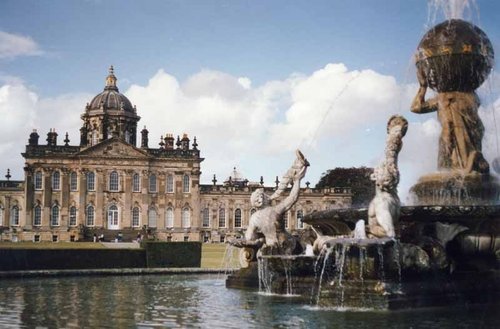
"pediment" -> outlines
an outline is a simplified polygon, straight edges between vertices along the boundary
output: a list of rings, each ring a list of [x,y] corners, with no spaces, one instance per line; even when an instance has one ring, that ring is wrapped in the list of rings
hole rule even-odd
[[[113,138],[104,141],[98,144],[81,151],[77,156],[87,157],[106,158],[131,158],[138,159],[143,158],[145,159],[150,157],[144,150],[139,149],[132,145],[125,142],[121,139],[117,138]]]

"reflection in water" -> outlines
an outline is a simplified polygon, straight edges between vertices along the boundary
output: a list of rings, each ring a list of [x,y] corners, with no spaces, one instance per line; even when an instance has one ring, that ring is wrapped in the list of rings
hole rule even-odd
[[[495,328],[497,307],[465,309],[442,309],[396,312],[358,312],[320,309],[306,305],[301,299],[260,295],[253,292],[226,289],[223,280],[207,275],[160,275],[156,276],[134,276],[51,278],[4,280],[0,281],[0,328],[38,327],[57,328],[98,328],[113,327],[125,328],[136,327],[143,328],[156,327],[179,328],[194,327],[229,328],[260,328],[264,327],[293,328],[371,328],[375,327],[392,328],[456,328],[458,323],[461,328]]]

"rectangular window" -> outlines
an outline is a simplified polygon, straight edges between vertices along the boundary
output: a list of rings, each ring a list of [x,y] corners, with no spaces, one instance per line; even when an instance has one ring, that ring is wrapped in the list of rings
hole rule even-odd
[[[110,177],[109,187],[110,191],[112,191],[117,192],[119,189],[119,175],[116,171],[112,171],[114,172],[111,172]]]
[[[149,176],[149,192],[154,193],[158,192],[157,191],[157,184],[156,175],[153,174]]]
[[[51,226],[59,226],[59,207],[55,206],[53,206],[51,212],[51,216],[50,223],[51,221]]]
[[[42,190],[43,175],[41,171],[36,171],[38,172],[35,172],[34,182],[34,186],[35,190]]]
[[[225,228],[226,227],[225,210],[226,209],[222,208],[220,209],[219,210],[219,225],[217,225],[221,228]]]
[[[86,225],[89,226],[94,226],[94,208],[93,206],[89,206],[87,209],[86,220]]]
[[[140,192],[140,178],[139,174],[135,173],[133,176],[133,192]]]
[[[166,226],[167,228],[171,228],[174,227],[174,213],[173,209],[169,207],[166,211]]]
[[[58,171],[54,171],[52,175],[52,189],[55,190],[60,190],[60,172]]]
[[[283,215],[283,219],[285,228],[288,229],[289,227],[289,222],[288,217],[289,219],[288,212],[285,212]]]
[[[138,207],[134,207],[132,211],[132,226],[135,227],[139,227],[140,225],[140,216],[139,218],[140,212]]]
[[[11,219],[10,217],[11,225],[14,226],[19,226],[19,209],[17,206],[13,206],[15,207],[11,208]]]
[[[70,209],[69,216],[69,226],[76,226],[77,224],[76,211],[76,207],[72,206]]]
[[[241,228],[242,226],[242,217],[241,208],[240,210],[239,208],[235,210],[235,214],[234,225],[235,228]]]
[[[95,173],[93,172],[88,172],[87,175],[87,190],[90,191],[95,191]]]
[[[40,242],[40,235],[34,235],[34,237],[33,241],[36,242]]]
[[[167,177],[166,188],[166,192],[169,193],[174,193],[174,176],[172,175],[168,175]]]
[[[189,193],[190,191],[190,179],[188,175],[187,174],[183,176],[183,192],[185,193]]]
[[[76,172],[71,172],[70,177],[70,190],[73,191],[77,191],[77,179],[78,177]]]
[[[153,228],[157,227],[157,214],[155,209],[150,209],[148,212],[148,226]]]
[[[41,226],[41,207],[39,206],[35,206],[34,210],[33,225],[36,226]]]
[[[206,228],[210,227],[209,208],[204,208],[202,212],[202,226]]]

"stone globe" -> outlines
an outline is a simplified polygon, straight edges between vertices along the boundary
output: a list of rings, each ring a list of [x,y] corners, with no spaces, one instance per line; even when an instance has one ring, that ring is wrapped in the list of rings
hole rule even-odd
[[[486,34],[478,27],[468,22],[458,19],[451,19],[434,26],[424,35],[418,46],[416,54],[416,65],[419,72],[427,81],[429,87],[438,92],[449,92],[453,91],[470,92],[478,88],[486,79],[492,68],[494,60],[494,53],[492,45]]]

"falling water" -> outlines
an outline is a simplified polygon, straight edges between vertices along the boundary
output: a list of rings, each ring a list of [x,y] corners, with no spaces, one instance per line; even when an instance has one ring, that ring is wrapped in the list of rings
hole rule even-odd
[[[346,261],[346,255],[349,251],[350,247],[346,244],[342,244],[342,246],[338,254],[336,253],[336,266],[338,275],[336,276],[338,277],[337,284],[338,289],[340,289],[340,293],[341,295],[339,304],[341,308],[344,306],[344,297],[345,289],[342,283],[344,271],[344,269]]]
[[[379,266],[379,275],[380,275],[379,279],[383,282],[385,281],[384,261],[383,249],[383,245],[381,244],[380,244],[376,246],[378,247],[377,248],[379,259],[378,258]]]
[[[235,259],[234,255],[238,249],[233,246],[229,244],[227,244],[225,250],[221,263],[220,270],[217,276],[219,280],[220,276],[227,276],[232,269],[233,271]]]
[[[282,263],[285,274],[286,284],[286,295],[288,296],[292,296],[293,294],[292,276],[291,271],[292,265],[292,261],[293,260],[289,259],[282,258]]]
[[[319,288],[317,288],[315,304],[318,305],[321,291],[322,282],[325,271],[326,266],[327,268],[328,261],[333,250],[333,247],[331,247],[325,250],[327,251],[324,254],[323,262],[317,286]]]
[[[395,262],[398,273],[398,280],[397,289],[396,293],[401,294],[402,294],[402,272],[400,256],[400,251],[401,245],[399,241],[397,240],[393,240],[395,241],[394,248],[394,262]]]
[[[269,267],[268,258],[258,257],[258,271],[259,291],[260,293],[271,294],[272,292],[272,288],[271,284],[273,279],[273,275],[272,271],[269,270]]]
[[[444,15],[445,19],[463,19],[467,10],[467,12],[473,11],[477,11],[477,5],[475,0],[429,0],[429,22],[435,22],[438,14],[441,12]]]

